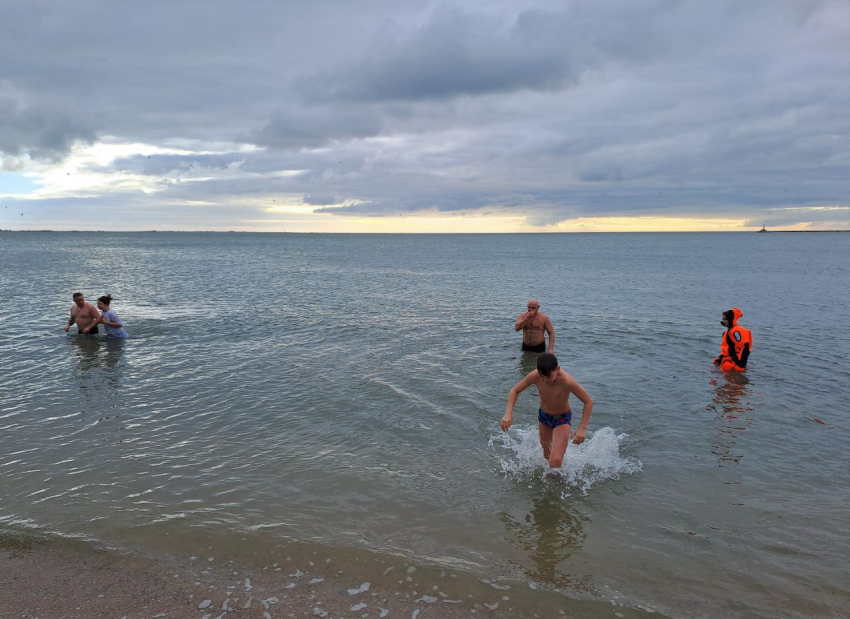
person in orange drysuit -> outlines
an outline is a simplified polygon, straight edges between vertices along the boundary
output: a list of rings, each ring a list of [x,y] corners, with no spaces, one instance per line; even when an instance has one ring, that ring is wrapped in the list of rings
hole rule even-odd
[[[745,372],[749,356],[752,349],[752,336],[751,331],[737,324],[742,315],[742,311],[736,307],[723,313],[721,323],[726,329],[721,342],[721,355],[714,359],[714,364],[719,366],[724,371],[732,371]]]

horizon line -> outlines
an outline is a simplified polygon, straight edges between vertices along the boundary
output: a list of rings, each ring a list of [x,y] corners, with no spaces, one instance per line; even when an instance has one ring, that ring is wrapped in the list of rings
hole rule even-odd
[[[74,233],[131,234],[160,233],[177,233],[198,234],[202,233],[221,234],[279,234],[308,235],[313,234],[336,235],[452,235],[513,235],[522,234],[529,235],[552,234],[700,234],[727,233],[744,234],[761,233],[759,229],[745,230],[673,230],[603,231],[586,230],[574,231],[563,230],[559,231],[509,232],[386,232],[382,231],[368,232],[342,232],[284,231],[222,230],[180,230],[158,229],[134,230],[99,230],[75,229],[71,230],[31,229],[16,230],[10,229],[0,229],[0,232],[16,233],[21,232]],[[812,229],[810,230],[766,230],[767,233],[816,233],[835,232],[848,233],[850,229]]]

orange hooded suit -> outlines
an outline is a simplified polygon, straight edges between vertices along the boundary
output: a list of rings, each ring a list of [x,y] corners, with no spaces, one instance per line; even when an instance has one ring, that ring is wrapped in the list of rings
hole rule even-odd
[[[721,355],[714,360],[715,365],[719,365],[723,371],[745,371],[749,355],[752,349],[752,336],[751,331],[738,325],[738,320],[742,315],[742,311],[736,307],[723,313],[724,320],[720,323],[727,327],[721,342]]]

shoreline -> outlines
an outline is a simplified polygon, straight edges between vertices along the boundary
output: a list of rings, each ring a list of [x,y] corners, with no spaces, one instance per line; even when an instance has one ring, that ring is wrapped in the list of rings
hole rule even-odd
[[[364,618],[393,618],[525,617],[564,616],[576,619],[643,619],[652,613],[608,601],[576,600],[557,593],[500,583],[426,566],[416,566],[398,557],[378,557],[359,550],[337,562],[334,549],[327,549],[328,555],[299,544],[282,544],[269,549],[257,564],[240,555],[175,557],[161,552],[153,556],[99,549],[86,542],[0,533],[0,589],[4,594],[0,609],[1,618],[51,619],[248,618],[274,619],[287,617]],[[664,615],[656,611],[652,616],[663,619]]]

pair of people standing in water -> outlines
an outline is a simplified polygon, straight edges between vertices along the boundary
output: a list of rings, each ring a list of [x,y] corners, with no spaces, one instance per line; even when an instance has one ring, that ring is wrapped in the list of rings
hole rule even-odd
[[[99,331],[99,324],[103,324],[108,337],[127,338],[128,336],[118,315],[110,306],[112,299],[111,294],[99,297],[97,303],[97,308],[86,302],[82,293],[76,291],[73,295],[74,304],[71,308],[71,316],[64,330],[68,332],[72,325],[76,324],[78,333],[82,335],[97,335]],[[100,315],[98,309],[102,310]]]
[[[593,400],[577,381],[561,368],[553,352],[555,337],[550,319],[539,311],[540,303],[533,298],[527,305],[527,312],[520,314],[515,324],[515,330],[523,330],[523,351],[544,353],[537,358],[537,369],[531,372],[510,390],[506,411],[500,423],[501,429],[506,433],[512,424],[513,410],[520,393],[532,385],[536,386],[540,395],[538,416],[540,439],[543,455],[551,469],[561,468],[569,442],[572,418],[569,396],[573,393],[583,404],[582,416],[580,426],[573,435],[573,443],[580,444],[585,440],[587,427],[593,406]],[[713,361],[724,371],[744,372],[752,346],[752,333],[737,323],[742,315],[741,309],[734,308],[723,313],[721,323],[726,329],[721,344],[721,355]],[[549,334],[548,352],[542,352],[546,349],[544,332]]]

